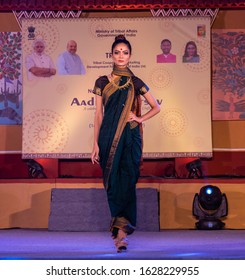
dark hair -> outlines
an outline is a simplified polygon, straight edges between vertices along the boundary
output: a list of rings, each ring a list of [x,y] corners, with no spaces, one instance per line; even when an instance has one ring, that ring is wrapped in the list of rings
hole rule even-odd
[[[163,39],[161,42],[161,44],[165,42],[166,42],[170,43],[171,46],[171,42],[169,39]]]
[[[115,37],[115,41],[113,42],[111,50],[113,54],[114,47],[115,48],[118,44],[122,43],[126,44],[128,47],[131,55],[132,48],[130,42],[126,39],[124,35],[118,35]]]

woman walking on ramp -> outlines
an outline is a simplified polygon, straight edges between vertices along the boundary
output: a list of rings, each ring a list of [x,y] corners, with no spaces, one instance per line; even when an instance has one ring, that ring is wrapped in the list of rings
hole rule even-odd
[[[110,229],[116,247],[118,252],[126,250],[128,245],[127,235],[132,234],[136,227],[136,186],[139,176],[140,163],[142,154],[142,141],[141,124],[158,113],[161,110],[158,104],[143,81],[134,75],[128,67],[128,65],[131,55],[131,45],[127,39],[122,35],[118,35],[112,45],[112,50],[113,70],[111,74],[102,76],[95,81],[94,92],[96,95],[96,108],[94,124],[94,144],[91,156],[92,163],[99,163],[103,172],[103,181],[107,194],[108,202],[112,218]],[[141,96],[144,97],[150,106],[150,110],[141,116]]]

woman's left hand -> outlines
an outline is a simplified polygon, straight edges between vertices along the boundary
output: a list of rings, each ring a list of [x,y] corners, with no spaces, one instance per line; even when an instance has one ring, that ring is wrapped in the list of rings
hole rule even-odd
[[[131,111],[129,114],[128,122],[136,121],[136,122],[140,123],[140,118],[138,117]]]

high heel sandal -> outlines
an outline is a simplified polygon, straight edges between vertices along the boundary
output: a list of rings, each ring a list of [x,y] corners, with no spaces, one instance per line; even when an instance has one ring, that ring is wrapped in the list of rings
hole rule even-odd
[[[118,254],[119,253],[127,250],[128,242],[127,235],[128,234],[123,231],[124,230],[119,229],[117,236],[114,240],[115,245],[117,249]]]

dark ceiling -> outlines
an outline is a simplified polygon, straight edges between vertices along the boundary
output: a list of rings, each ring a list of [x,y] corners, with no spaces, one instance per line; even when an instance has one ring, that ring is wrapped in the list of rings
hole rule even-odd
[[[206,1],[200,0],[150,0],[83,0],[31,0],[27,1],[23,0],[0,0],[0,11],[29,11],[33,10],[38,11],[57,11],[61,10],[66,11],[71,10],[75,11],[82,10],[127,10],[138,10],[161,9],[175,9],[198,8],[202,9],[206,8],[233,9],[245,9],[245,1],[223,0],[210,0]]]

